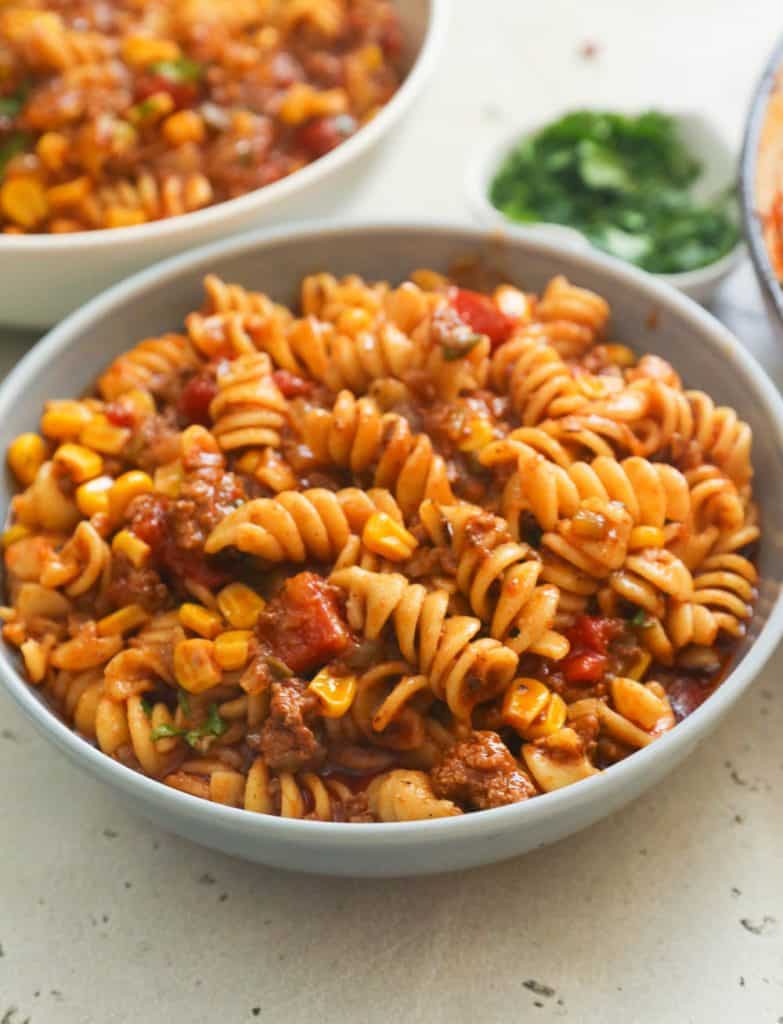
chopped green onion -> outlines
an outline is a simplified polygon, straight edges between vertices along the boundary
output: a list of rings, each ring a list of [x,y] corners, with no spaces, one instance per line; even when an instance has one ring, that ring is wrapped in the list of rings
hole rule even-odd
[[[153,729],[151,735],[151,739],[154,741],[165,738],[184,736],[184,730],[178,729],[166,723],[162,723]]]
[[[212,703],[210,707],[206,721],[197,727],[190,729],[179,729],[167,723],[161,724],[152,730],[151,737],[153,741],[165,738],[183,737],[188,745],[195,748],[201,739],[210,736],[219,737],[227,731],[228,725],[220,716],[216,704]]]

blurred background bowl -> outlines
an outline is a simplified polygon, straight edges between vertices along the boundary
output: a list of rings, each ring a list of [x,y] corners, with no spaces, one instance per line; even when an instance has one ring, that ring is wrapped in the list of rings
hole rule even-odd
[[[411,106],[432,71],[445,34],[448,0],[396,0],[405,39],[403,58],[404,82],[390,102],[366,125],[336,149],[286,178],[237,198],[186,215],[133,227],[63,234],[0,235],[0,322],[21,327],[48,327],[104,289],[133,272],[176,253],[262,225],[326,215],[345,193],[356,189],[369,158],[383,155],[376,147]]]
[[[599,291],[612,305],[612,338],[669,359],[689,387],[704,389],[718,402],[731,405],[753,427],[755,483],[763,530],[759,559],[759,600],[724,681],[701,707],[669,733],[598,776],[520,804],[448,819],[377,825],[313,822],[256,814],[203,801],[142,776],[100,752],[51,713],[18,672],[15,650],[0,646],[0,683],[43,735],[82,768],[112,788],[118,797],[160,826],[211,847],[266,864],[324,874],[364,876],[394,876],[424,874],[488,864],[545,845],[585,827],[619,809],[672,771],[716,726],[747,689],[783,634],[783,401],[765,373],[728,330],[702,308],[651,276],[589,248],[582,250],[534,237],[497,237],[497,232],[419,222],[401,224],[284,228],[225,241],[146,270],[94,300],[51,332],[13,371],[0,389],[0,451],[21,431],[36,429],[43,404],[49,398],[83,394],[103,367],[142,338],[178,328],[187,313],[203,304],[203,277],[208,272],[270,294],[277,301],[295,305],[302,276],[317,270],[399,281],[422,265],[441,271],[478,262],[526,290],[541,291],[550,278],[562,272],[576,284]],[[0,483],[0,506],[7,509],[14,489],[8,472]]]
[[[783,193],[783,39],[773,50],[753,95],[747,120],[740,162],[740,199],[744,230],[753,265],[771,321],[779,337],[783,340],[783,287],[776,272],[770,250],[775,239],[774,208]],[[778,226],[781,233],[779,243],[783,255],[783,219]]]
[[[489,197],[491,185],[498,171],[512,151],[522,140],[535,134],[556,118],[526,129],[517,128],[510,133],[506,132],[478,154],[468,168],[466,182],[468,201],[478,222],[484,226],[494,226],[510,233],[521,231],[563,242],[577,248],[593,248],[587,238],[574,228],[554,223],[522,223],[511,219],[494,206]],[[693,195],[698,201],[706,202],[735,185],[737,171],[735,155],[725,139],[708,118],[697,112],[680,112],[665,110],[676,121],[680,136],[688,149],[702,165],[702,172],[693,189]],[[720,285],[736,267],[742,258],[745,246],[739,242],[732,250],[720,259],[703,267],[681,273],[653,275],[699,302],[707,303]]]

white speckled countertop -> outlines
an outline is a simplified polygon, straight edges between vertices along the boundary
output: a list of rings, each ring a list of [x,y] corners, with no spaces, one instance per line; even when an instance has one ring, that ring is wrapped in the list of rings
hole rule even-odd
[[[461,1024],[502,1021],[570,1021],[586,1024],[770,1024],[783,1023],[783,697],[779,654],[721,729],[670,779],[632,807],[560,845],[499,866],[426,880],[356,882],[291,876],[210,853],[159,831],[115,806],[111,793],[65,763],[0,694],[0,1021],[4,1024],[120,1024],[140,1021],[199,1024],[288,1021],[292,1024]],[[432,87],[360,189],[344,205],[349,216],[424,214],[466,218],[461,172],[474,145],[517,121],[537,121],[575,104],[668,105],[706,110],[737,143],[750,90],[783,22],[774,0],[660,0],[650,6],[627,0],[546,0],[457,0],[447,49]],[[723,290],[714,308],[783,384],[783,353],[774,347],[750,270],[744,265]],[[0,365],[8,367],[32,340],[4,333]],[[579,55],[586,42],[597,49],[592,60]]]

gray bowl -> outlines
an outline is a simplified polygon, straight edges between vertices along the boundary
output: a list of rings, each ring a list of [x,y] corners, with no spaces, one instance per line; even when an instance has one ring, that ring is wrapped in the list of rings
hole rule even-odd
[[[79,766],[113,787],[118,797],[161,826],[210,847],[270,865],[335,875],[388,876],[431,873],[488,863],[539,847],[581,829],[625,805],[676,767],[742,696],[783,635],[783,607],[779,582],[783,576],[783,402],[762,369],[725,328],[691,300],[629,266],[594,252],[577,252],[552,242],[520,235],[501,241],[480,230],[419,223],[410,225],[320,226],[259,234],[219,244],[165,262],[111,289],[58,326],[21,362],[0,389],[0,444],[4,447],[21,430],[35,429],[45,399],[78,395],[113,357],[145,336],[177,328],[185,314],[202,303],[201,279],[207,271],[267,292],[280,301],[292,302],[301,276],[319,270],[398,280],[420,265],[444,270],[467,257],[479,257],[525,288],[538,290],[557,272],[603,294],[613,306],[613,337],[668,357],[691,387],[706,389],[717,401],[733,405],[754,429],[754,463],[764,531],[759,564],[761,576],[760,598],[747,637],[742,641],[731,672],[713,696],[669,734],[600,775],[525,803],[456,818],[400,824],[351,825],[281,819],[209,804],[138,775],[102,754],[59,721],[20,676],[13,651],[0,649],[0,683],[41,732]],[[2,502],[7,506],[12,492],[11,480],[3,480]]]

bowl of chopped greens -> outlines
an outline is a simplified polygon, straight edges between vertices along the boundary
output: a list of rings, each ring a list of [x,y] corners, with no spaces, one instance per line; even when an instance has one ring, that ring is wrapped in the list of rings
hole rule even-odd
[[[511,230],[557,237],[575,246],[589,245],[648,271],[704,303],[740,260],[742,249],[735,191],[736,168],[733,153],[708,120],[697,114],[674,114],[651,111],[638,114],[582,110],[568,113],[532,131],[514,133],[499,140],[477,157],[468,173],[468,190],[473,207],[482,222]]]

